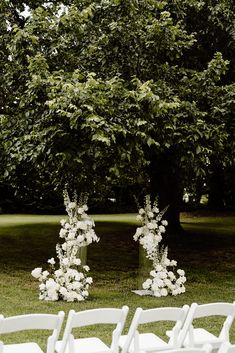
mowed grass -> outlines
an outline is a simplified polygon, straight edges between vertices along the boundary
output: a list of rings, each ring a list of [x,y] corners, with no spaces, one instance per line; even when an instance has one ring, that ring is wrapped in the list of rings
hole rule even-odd
[[[125,331],[126,332],[136,307],[148,308],[166,306],[180,306],[194,302],[203,303],[222,301],[233,302],[235,297],[235,215],[226,216],[200,217],[194,214],[182,214],[181,219],[182,225],[185,231],[183,235],[176,235],[166,240],[169,246],[169,258],[177,260],[179,268],[184,269],[187,277],[186,288],[186,293],[175,297],[154,298],[150,297],[139,297],[130,291],[139,288],[139,248],[137,243],[132,239],[138,224],[133,213],[122,215],[95,215],[96,232],[100,239],[99,243],[91,244],[88,249],[88,262],[94,282],[90,288],[90,295],[87,301],[76,303],[38,301],[38,283],[31,275],[31,271],[36,267],[47,269],[47,259],[55,255],[55,244],[59,241],[60,219],[66,216],[18,215],[0,215],[0,314],[7,316],[30,313],[56,313],[60,310],[64,310],[67,318],[67,314],[70,309],[81,310],[103,307],[120,307],[128,304],[130,310]],[[13,334],[5,337],[7,342],[37,339],[44,350],[45,344],[42,333],[34,333],[24,332],[20,334]],[[110,341],[108,328],[103,330],[97,327],[85,328],[79,334],[83,336],[100,334],[108,344]],[[221,321],[214,317],[207,320],[206,325],[215,333],[219,331]],[[231,341],[235,344],[235,324],[231,331]],[[158,332],[162,335],[167,326],[162,324]],[[155,329],[153,325],[149,325],[149,329]]]

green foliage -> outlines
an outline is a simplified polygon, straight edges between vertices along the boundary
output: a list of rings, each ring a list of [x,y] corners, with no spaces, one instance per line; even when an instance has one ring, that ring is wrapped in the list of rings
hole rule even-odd
[[[212,26],[232,36],[233,10],[229,1],[217,3],[187,0],[170,2],[147,0],[95,0],[72,1],[60,2],[26,1],[32,15],[25,19],[20,13],[23,9],[22,1],[16,1],[14,13],[10,3],[6,0],[2,2],[1,31],[1,50],[4,54],[1,105],[1,141],[5,154],[5,176],[16,185],[23,184],[19,175],[27,176],[29,188],[40,189],[41,183],[62,189],[66,182],[70,187],[103,192],[113,184],[124,185],[142,182],[149,179],[148,165],[168,154],[180,170],[182,182],[195,175],[204,176],[210,164],[211,155],[218,155],[228,164],[228,151],[233,148],[225,141],[232,141],[234,132],[231,128],[234,86],[222,84],[221,78],[229,71],[229,63],[216,46],[205,59],[206,50],[200,48],[205,37],[210,38],[206,31]],[[191,25],[206,10],[210,14],[203,33],[205,18],[193,29]],[[195,52],[203,56],[202,65],[198,64]],[[224,26],[225,20],[229,22],[228,28]],[[32,172],[28,175],[29,168]]]

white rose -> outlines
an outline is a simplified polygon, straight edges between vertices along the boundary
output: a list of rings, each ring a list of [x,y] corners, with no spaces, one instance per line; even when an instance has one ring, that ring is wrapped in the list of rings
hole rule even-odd
[[[159,226],[159,230],[161,233],[165,233],[165,227],[162,225]]]
[[[148,216],[149,218],[153,218],[154,216],[153,212],[149,211],[151,212],[148,212]]]
[[[167,289],[166,288],[162,288],[160,292],[161,296],[167,296],[168,294]]]
[[[185,271],[180,269],[178,269],[177,272],[180,276],[184,276],[185,275]]]
[[[81,291],[83,292],[81,293],[83,297],[87,297],[89,295],[88,291],[84,290],[85,291]]]
[[[62,239],[63,238],[66,236],[67,232],[67,230],[62,228],[59,233],[59,235]]]
[[[83,265],[83,269],[88,272],[90,270],[89,266],[85,265],[84,267]]]
[[[79,235],[77,238],[78,243],[79,242],[83,242],[84,240],[84,236],[83,235]]]
[[[63,271],[60,269],[59,269],[54,272],[54,273],[56,277],[59,277],[63,275]]]
[[[42,268],[35,268],[31,273],[32,276],[37,279],[41,276],[42,272]]]
[[[55,263],[55,261],[53,257],[52,258],[48,260],[48,263],[52,265],[56,264]]]
[[[87,277],[86,279],[86,283],[91,284],[93,283],[93,281],[92,277]]]
[[[50,273],[46,270],[47,271],[43,271],[42,274],[43,279],[46,279],[49,274]]]
[[[168,225],[168,221],[166,220],[162,220],[161,222],[163,226],[167,226]]]

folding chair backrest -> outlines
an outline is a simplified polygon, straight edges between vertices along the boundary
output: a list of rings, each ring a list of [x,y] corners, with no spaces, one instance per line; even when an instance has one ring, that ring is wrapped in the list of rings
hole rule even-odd
[[[175,307],[170,307],[156,308],[144,310],[141,308],[137,308],[133,318],[123,347],[121,353],[127,353],[131,344],[131,343],[134,338],[135,346],[138,346],[138,329],[139,325],[143,324],[156,322],[161,321],[174,321],[176,322],[173,328],[171,337],[169,341],[169,345],[174,342],[175,347],[178,347],[177,337],[179,337],[180,330],[186,318],[187,313],[189,309],[189,305],[185,305],[181,308]]]
[[[47,352],[54,352],[55,344],[58,339],[64,317],[64,313],[65,312],[61,311],[57,314],[30,314],[8,317],[6,318],[2,315],[0,315],[0,334],[5,334],[22,331],[29,330],[48,330],[53,331],[49,338],[48,336],[47,345]],[[4,352],[4,343],[0,341],[0,353]]]
[[[120,322],[120,323],[124,325],[127,312],[126,307],[124,307],[124,310],[115,308],[109,308],[93,309],[85,311],[77,312],[73,311],[71,315],[72,315],[71,327],[73,328],[86,326],[90,325],[101,324],[116,324]]]
[[[44,330],[42,329],[51,330],[60,330],[63,319],[65,313],[61,312],[57,315],[51,314],[29,314],[10,317],[6,318],[0,315],[0,334],[10,333],[19,331],[39,329]]]
[[[112,338],[111,349],[115,346],[117,351],[118,347],[118,341],[123,329],[125,322],[129,309],[127,306],[123,306],[121,309],[115,308],[106,308],[94,309],[78,312],[73,311],[75,310],[70,310],[67,321],[60,349],[60,353],[64,353],[66,349],[67,344],[73,340],[72,329],[91,325],[104,324],[116,324],[116,327],[112,334]]]
[[[234,315],[235,313],[235,305],[231,303],[208,303],[210,304],[195,305],[194,313],[193,318],[199,318],[203,317],[214,316],[218,315],[221,316],[225,316]]]
[[[196,319],[213,316],[223,316],[225,319],[221,330],[219,334],[218,338],[222,340],[229,340],[229,331],[234,319],[235,315],[235,304],[218,302],[219,303],[211,303],[198,305],[197,303],[193,303],[189,309],[188,314],[181,332],[181,336],[180,338],[182,342],[186,338],[187,333],[191,344],[192,345],[194,340],[193,335],[193,331],[194,319]]]
[[[143,310],[141,311],[138,322],[139,324],[143,324],[148,323],[160,321],[176,321],[181,320],[179,321],[184,321],[187,312],[186,307],[186,306],[182,308],[174,307],[168,307],[158,308]]]

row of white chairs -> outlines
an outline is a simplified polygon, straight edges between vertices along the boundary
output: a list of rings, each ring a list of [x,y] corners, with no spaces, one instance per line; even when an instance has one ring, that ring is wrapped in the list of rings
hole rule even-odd
[[[163,307],[144,310],[141,308],[137,308],[130,325],[127,335],[122,335],[129,309],[126,305],[121,308],[104,308],[94,309],[76,312],[72,309],[69,313],[62,340],[58,340],[64,318],[64,312],[62,311],[57,314],[31,314],[8,317],[0,316],[0,335],[19,331],[39,329],[40,330],[53,330],[47,341],[47,348],[46,353],[119,353],[151,353],[164,351],[166,353],[210,353],[212,349],[220,350],[217,353],[235,353],[235,345],[230,345],[229,332],[235,316],[235,302],[233,303],[212,303],[199,305],[194,302],[191,306],[185,305],[182,307]],[[111,345],[109,346],[97,337],[75,338],[73,334],[73,329],[97,324],[111,324],[115,326],[111,339]],[[37,343],[33,342],[9,344],[5,344],[0,340],[0,353],[44,353]],[[194,320],[198,318],[203,318],[209,316],[222,316],[224,320],[221,330],[217,336],[203,328],[195,328]],[[143,333],[139,333],[142,324],[162,322],[167,321],[173,322],[172,330],[165,332],[169,339],[164,340],[153,332]]]

